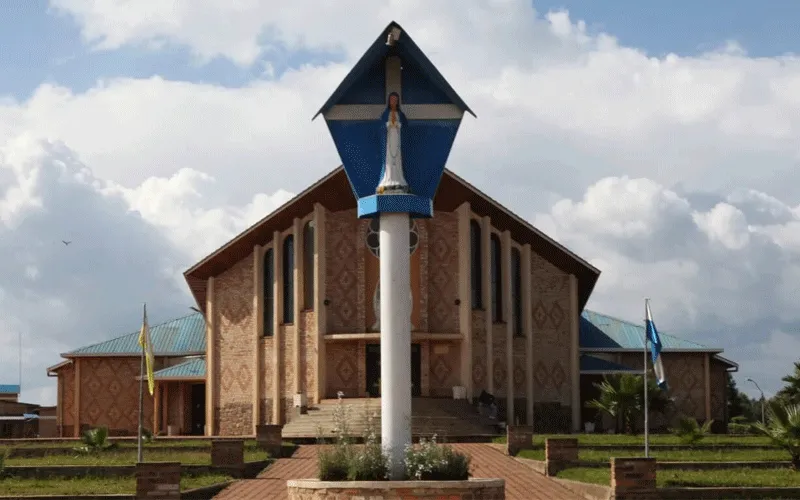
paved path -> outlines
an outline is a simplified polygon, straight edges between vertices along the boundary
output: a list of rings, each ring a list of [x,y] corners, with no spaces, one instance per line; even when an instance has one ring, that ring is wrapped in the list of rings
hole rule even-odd
[[[472,456],[472,472],[474,477],[494,478],[503,477],[506,482],[506,500],[578,500],[582,498],[510,457],[497,447],[486,444],[452,444],[454,448]],[[298,448],[292,457],[278,460],[264,471],[255,479],[237,481],[214,498],[228,500],[254,500],[259,499],[286,500],[286,483],[287,479],[311,478],[316,476],[316,445],[305,445]]]

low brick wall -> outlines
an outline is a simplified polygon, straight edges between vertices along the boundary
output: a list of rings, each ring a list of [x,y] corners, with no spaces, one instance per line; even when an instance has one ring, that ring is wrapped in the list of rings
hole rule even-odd
[[[507,454],[514,457],[519,451],[532,448],[533,426],[521,425],[509,425],[507,428]]]
[[[654,500],[659,498],[656,486],[656,458],[619,458],[613,457],[611,461],[611,498],[615,500]]]
[[[656,466],[658,470],[726,470],[746,468],[763,469],[780,469],[791,467],[791,462],[785,461],[732,462],[714,461],[659,461]],[[571,467],[600,468],[605,468],[610,466],[610,462],[604,461],[595,461],[577,460],[571,464]]]
[[[578,461],[578,440],[575,438],[565,438],[561,439],[546,439],[545,446],[546,476],[555,476],[559,471],[563,470]]]
[[[280,458],[282,453],[282,425],[257,425],[257,429],[256,440],[259,447],[269,453],[272,458]]]
[[[400,500],[442,498],[450,500],[505,500],[505,482],[501,479],[472,479],[465,481],[376,481],[354,482],[333,482],[313,480],[287,480],[288,500],[354,500],[358,499],[381,500]]]
[[[211,465],[216,468],[226,470],[234,477],[240,477],[243,475],[244,463],[244,440],[212,440],[211,457]]]
[[[716,488],[710,487],[705,487],[701,488],[660,488],[657,490],[659,499],[670,500],[693,500],[697,499],[710,500],[755,499],[792,499],[800,498],[800,488],[796,487],[720,487]]]
[[[181,495],[180,488],[181,468],[181,464],[177,462],[167,462],[157,463],[140,463],[136,465],[136,498],[159,500],[174,499],[180,499]]]
[[[58,456],[73,455],[76,453],[72,447],[63,446],[65,447],[13,447],[8,449],[8,458],[38,458],[48,456]],[[184,452],[210,452],[211,448],[209,445],[185,446],[178,447],[162,445],[145,445],[144,449],[145,453],[152,452],[173,452],[177,451]],[[133,453],[137,449],[130,447],[118,448],[107,453],[121,453],[126,452]]]
[[[5,474],[11,477],[33,479],[37,479],[81,477],[127,477],[134,476],[136,471],[136,465],[106,466],[55,466],[7,466],[4,470]],[[211,465],[181,465],[182,472],[195,475],[220,473],[231,474],[230,468],[225,466],[219,467]],[[246,462],[241,469],[241,476],[247,478],[253,478],[271,463],[268,459],[263,461]]]

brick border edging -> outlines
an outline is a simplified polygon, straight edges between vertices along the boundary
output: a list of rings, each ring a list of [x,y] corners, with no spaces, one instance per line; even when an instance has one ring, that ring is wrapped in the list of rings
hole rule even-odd
[[[53,465],[51,466],[6,466],[4,472],[8,477],[28,478],[32,479],[39,478],[105,477],[114,477],[135,476],[136,465],[85,466],[81,465]],[[202,464],[181,464],[181,473],[192,474],[211,474],[216,473],[231,474],[231,468]],[[252,462],[245,462],[242,469],[244,478],[253,478],[265,468],[272,464],[275,460],[264,460]]]
[[[315,498],[330,498],[338,492],[344,493],[349,497],[354,495],[369,496],[373,493],[381,494],[402,491],[410,498],[429,498],[431,493],[443,495],[452,498],[460,498],[466,493],[470,499],[477,500],[482,499],[501,500],[505,498],[505,479],[471,478],[467,480],[455,481],[323,481],[313,479],[292,479],[285,482],[289,500],[300,498],[306,498],[309,494],[314,495],[320,493],[324,496],[315,496]]]
[[[656,466],[657,470],[728,470],[745,468],[764,469],[779,469],[788,468],[792,465],[790,461],[767,461],[745,462],[703,461],[659,461]],[[580,460],[569,463],[570,468],[578,467],[587,468],[603,468],[610,467],[610,461],[593,461]]]
[[[0,500],[18,500],[22,499],[29,500],[71,500],[76,499],[99,500],[137,500],[135,495],[119,494],[110,494],[108,495],[85,495],[81,496],[69,495],[47,495],[25,496],[0,496]]]

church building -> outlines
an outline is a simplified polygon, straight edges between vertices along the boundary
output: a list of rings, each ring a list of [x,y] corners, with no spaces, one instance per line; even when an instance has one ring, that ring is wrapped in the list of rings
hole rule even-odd
[[[297,408],[312,408],[327,399],[380,397],[380,304],[378,219],[358,219],[353,193],[344,170],[340,167],[186,271],[185,277],[199,312],[151,328],[157,364],[155,397],[145,397],[146,426],[154,431],[174,434],[253,435],[258,424],[286,424],[305,416]],[[434,200],[432,219],[409,219],[411,279],[412,370],[408,388],[416,399],[475,401],[484,391],[496,397],[502,420],[536,425],[537,432],[581,432],[597,413],[585,405],[598,394],[594,386],[607,373],[642,373],[644,321],[627,322],[585,309],[601,271],[446,169]],[[65,360],[47,371],[58,380],[58,423],[60,435],[74,436],[87,427],[106,425],[116,434],[136,434],[138,403],[139,350],[135,325],[127,335],[61,355]],[[721,356],[722,349],[706,347],[662,332],[662,355],[675,415],[715,420],[718,429],[726,423],[726,376],[738,366]]]

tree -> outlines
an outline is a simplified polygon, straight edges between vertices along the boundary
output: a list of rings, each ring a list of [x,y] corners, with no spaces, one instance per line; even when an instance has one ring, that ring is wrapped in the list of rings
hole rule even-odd
[[[617,374],[613,375],[606,375],[601,383],[594,385],[601,391],[598,398],[587,403],[589,407],[602,411],[617,419],[617,425],[621,425],[625,432],[633,434],[634,430],[633,426],[636,417],[643,415],[644,409],[644,392],[643,377],[638,374]],[[664,391],[659,388],[653,377],[648,377],[648,406],[650,413],[663,413],[671,402]]]
[[[788,384],[776,394],[777,399],[788,405],[800,405],[800,362],[794,362],[794,370],[793,374],[788,375],[782,378],[782,381]]]
[[[768,409],[769,420],[767,426],[760,422],[756,423],[755,428],[769,437],[776,445],[786,449],[790,455],[792,469],[796,471],[800,470],[800,405],[791,405],[783,404],[777,401],[770,401]]]
[[[748,417],[745,413],[746,409],[749,405],[749,398],[738,390],[735,380],[729,371],[727,374],[727,413],[729,418],[740,416]]]

